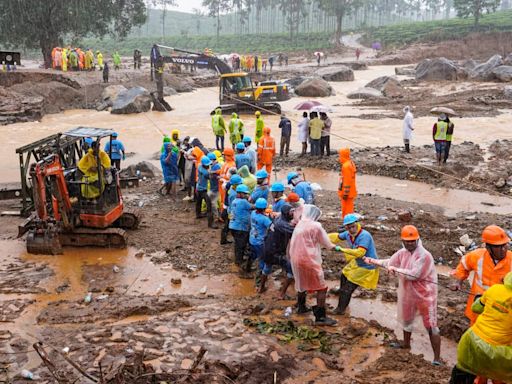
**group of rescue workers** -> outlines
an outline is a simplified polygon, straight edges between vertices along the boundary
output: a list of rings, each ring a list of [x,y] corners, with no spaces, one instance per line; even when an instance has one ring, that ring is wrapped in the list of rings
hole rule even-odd
[[[380,269],[384,269],[398,278],[398,318],[403,330],[403,340],[390,346],[409,350],[416,316],[420,316],[430,339],[434,357],[432,364],[441,365],[441,341],[437,318],[438,281],[433,256],[423,246],[418,229],[412,225],[404,225],[399,236],[404,246],[388,259],[379,259],[373,236],[361,225],[361,216],[355,213],[356,185],[356,167],[347,148],[339,149],[340,171],[339,195],[342,214],[342,230],[328,234],[319,222],[322,212],[315,204],[315,191],[299,172],[288,172],[285,181],[270,182],[276,151],[270,128],[260,124],[256,129],[256,149],[252,145],[252,139],[243,131],[243,125],[234,114],[230,126],[230,135],[232,146],[223,148],[223,140],[217,140],[218,149],[209,152],[197,138],[187,137],[181,138],[178,129],[164,137],[160,158],[165,184],[158,192],[176,197],[176,184],[181,181],[187,194],[184,200],[195,201],[196,218],[208,217],[208,227],[219,228],[216,223],[221,223],[220,244],[234,243],[234,261],[244,275],[250,273],[256,263],[256,287],[260,294],[267,289],[268,278],[275,268],[281,268],[285,277],[278,296],[283,300],[293,281],[297,295],[296,313],[303,314],[312,311],[317,325],[335,325],[337,321],[327,316],[326,298],[328,290],[322,266],[322,248],[342,253],[347,262],[341,273],[338,304],[333,313],[337,315],[345,314],[355,290],[361,288],[373,290],[377,287]],[[451,275],[456,281],[450,288],[456,291],[461,289],[464,281],[471,277],[472,283],[465,312],[471,326],[459,341],[457,363],[452,372],[451,383],[486,383],[489,377],[495,384],[512,382],[512,253],[507,249],[511,240],[505,230],[494,224],[483,229],[482,238],[483,246],[464,255]],[[117,168],[124,155],[124,145],[115,137],[103,152],[95,141],[77,167],[90,179],[97,171],[96,158],[100,159],[103,167],[109,167],[111,160],[105,153],[116,153],[119,159],[112,159]],[[212,118],[213,130],[221,126],[222,117],[218,110]],[[310,308],[307,303],[307,293],[316,295],[316,305]],[[88,189],[88,197],[93,198],[102,191]]]

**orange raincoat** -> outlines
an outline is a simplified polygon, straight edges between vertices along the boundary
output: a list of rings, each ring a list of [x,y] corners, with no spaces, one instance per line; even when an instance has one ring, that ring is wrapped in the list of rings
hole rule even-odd
[[[233,167],[236,168],[234,157],[234,153],[233,149],[229,148],[225,148],[223,152],[224,158],[224,163],[221,168],[220,173],[219,184],[220,182],[219,188],[221,200],[221,212],[223,211],[223,207],[227,191],[224,189],[223,184],[227,182],[230,178],[229,169]]]
[[[270,136],[270,128],[266,127],[264,130],[264,136],[260,139],[258,143],[257,154],[257,167],[259,171],[265,167],[270,179],[272,168],[273,159],[276,153],[275,142],[274,138]]]
[[[357,195],[356,182],[356,167],[354,163],[350,158],[350,148],[343,148],[339,150],[340,172],[340,180],[338,192],[338,195],[340,199],[342,214],[343,217],[348,214],[354,212],[354,202]]]

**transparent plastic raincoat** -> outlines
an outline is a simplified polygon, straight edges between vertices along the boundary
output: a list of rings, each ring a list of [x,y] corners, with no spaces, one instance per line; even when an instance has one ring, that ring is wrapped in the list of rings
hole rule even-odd
[[[395,267],[398,273],[399,285],[397,294],[398,298],[398,320],[402,325],[406,331],[412,331],[411,328],[417,314],[421,315],[425,328],[437,328],[437,274],[434,261],[432,256],[422,245],[421,240],[418,240],[418,244],[412,255],[407,249],[403,248],[396,252],[390,259],[380,260],[373,260],[373,263],[387,267]]]
[[[320,209],[313,205],[305,204],[301,219],[295,228],[290,243],[289,253],[293,274],[295,278],[295,288],[298,292],[323,290],[327,288],[324,278],[324,274],[322,266],[321,246],[330,249],[336,247],[331,242],[326,232],[318,221],[321,215]]]

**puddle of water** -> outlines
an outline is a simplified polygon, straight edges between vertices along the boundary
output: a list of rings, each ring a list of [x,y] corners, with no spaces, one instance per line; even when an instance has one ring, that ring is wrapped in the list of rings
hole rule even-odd
[[[369,193],[388,198],[421,204],[428,204],[441,207],[447,216],[454,216],[460,212],[482,212],[500,214],[512,214],[512,199],[506,197],[496,196],[485,193],[456,189],[437,188],[425,183],[406,180],[399,180],[389,177],[369,175],[357,175],[357,182],[358,192],[362,194]],[[315,182],[321,185],[323,189],[332,191],[337,190],[339,177],[338,172],[309,168],[303,168],[306,179],[311,182]],[[281,170],[277,175],[278,179],[285,180],[288,170]],[[493,202],[494,206],[488,206],[483,203]]]

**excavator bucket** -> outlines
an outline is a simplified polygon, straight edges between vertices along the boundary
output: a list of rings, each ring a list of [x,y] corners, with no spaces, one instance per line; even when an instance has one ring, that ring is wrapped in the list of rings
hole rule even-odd
[[[53,255],[62,254],[63,252],[58,233],[51,230],[38,230],[34,229],[29,231],[26,239],[27,251],[32,254],[46,254]]]

